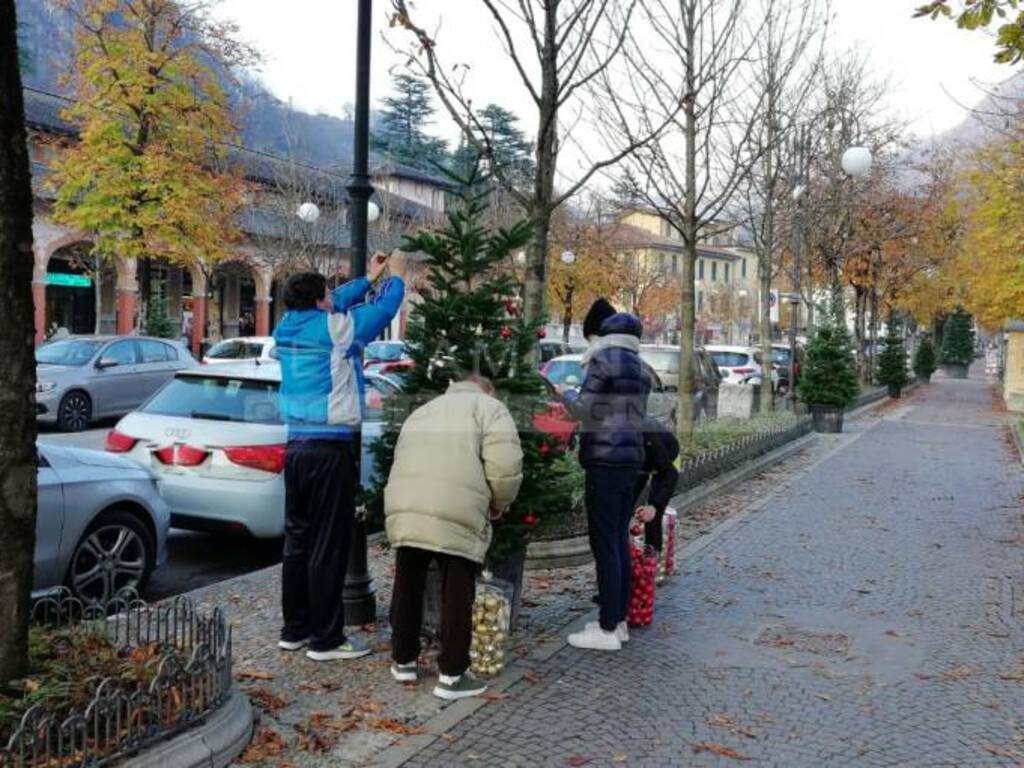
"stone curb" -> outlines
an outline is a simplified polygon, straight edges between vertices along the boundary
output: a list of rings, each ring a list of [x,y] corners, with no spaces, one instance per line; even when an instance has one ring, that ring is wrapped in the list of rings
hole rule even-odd
[[[234,761],[245,749],[251,741],[255,726],[254,712],[248,698],[234,687],[228,701],[208,716],[204,722],[171,739],[148,748],[140,754],[118,764],[124,768],[224,768]]]
[[[1012,436],[1021,464],[1024,465],[1024,438],[1022,438],[1020,429],[1018,427],[1018,419],[1014,418],[1008,420],[1006,425]]]

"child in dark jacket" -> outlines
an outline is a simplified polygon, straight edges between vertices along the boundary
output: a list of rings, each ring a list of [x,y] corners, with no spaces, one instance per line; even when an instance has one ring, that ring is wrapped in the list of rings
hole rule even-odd
[[[635,487],[635,499],[638,504],[649,486],[646,504],[637,510],[637,515],[645,524],[645,543],[661,553],[662,547],[662,520],[666,509],[675,492],[679,475],[674,463],[679,455],[680,447],[677,438],[659,422],[649,416],[643,421],[645,461]]]

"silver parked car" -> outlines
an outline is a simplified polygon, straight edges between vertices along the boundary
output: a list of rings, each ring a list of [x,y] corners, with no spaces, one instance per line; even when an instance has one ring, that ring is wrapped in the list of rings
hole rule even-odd
[[[36,415],[39,422],[56,425],[60,430],[74,432],[86,429],[94,419],[124,415],[136,408],[179,371],[199,366],[188,350],[180,341],[145,337],[80,336],[47,343],[37,349]]]
[[[170,512],[159,494],[152,475],[128,460],[101,452],[40,443],[37,452],[38,476],[38,509],[36,533],[34,594],[38,595],[59,586],[66,586],[84,602],[106,602],[125,588],[141,591],[153,570],[165,561]]]

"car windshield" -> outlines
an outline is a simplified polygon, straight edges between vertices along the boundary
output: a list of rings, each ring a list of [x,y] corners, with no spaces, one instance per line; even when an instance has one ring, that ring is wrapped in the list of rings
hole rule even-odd
[[[259,349],[257,346],[255,354],[248,354],[247,345],[236,340],[229,340],[220,342],[211,348],[207,354],[208,359],[243,359],[250,356],[255,357],[259,357]]]
[[[789,348],[779,348],[773,347],[772,352],[772,359],[773,363],[781,365],[788,365],[790,359]]]
[[[402,359],[404,354],[404,345],[399,343],[387,342],[373,342],[366,347],[365,356],[365,360],[371,360],[387,362],[396,361]]]
[[[656,371],[660,373],[674,374],[678,374],[679,370],[679,353],[672,350],[641,350],[640,356]]]
[[[39,347],[36,351],[36,363],[69,366],[81,366],[87,364],[95,355],[102,345],[99,341],[75,340],[71,341],[58,341]]]
[[[750,364],[750,357],[747,353],[730,351],[709,351],[709,353],[719,367],[729,368],[742,367]]]
[[[584,376],[583,368],[579,361],[556,361],[549,363],[545,371],[545,376],[552,384],[557,385],[579,386],[583,382]]]
[[[225,377],[181,376],[170,381],[142,407],[141,412],[149,414],[201,419],[250,423],[275,424],[281,423],[277,402],[278,383],[270,381],[260,381]]]

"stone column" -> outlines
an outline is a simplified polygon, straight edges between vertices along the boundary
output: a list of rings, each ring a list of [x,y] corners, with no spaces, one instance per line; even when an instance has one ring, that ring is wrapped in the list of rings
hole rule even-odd
[[[260,336],[268,336],[270,332],[270,314],[272,301],[271,290],[273,274],[269,268],[261,266],[254,266],[252,270],[255,289],[255,335]]]
[[[117,317],[116,330],[118,335],[132,335],[135,331],[135,317],[138,301],[137,260],[132,258],[129,259],[118,259],[116,264],[117,274],[116,290],[117,294]]]
[[[224,277],[223,303],[220,309],[225,339],[235,338],[239,336],[240,320],[240,278],[237,270],[228,270]]]
[[[208,299],[207,294],[208,289],[206,275],[202,268],[196,266],[190,268],[192,283],[193,309],[191,346],[193,354],[197,359],[201,359],[202,349],[206,334],[207,310]]]
[[[45,341],[46,335],[46,274],[49,257],[48,252],[38,247],[34,254],[34,264],[32,286],[34,309],[35,343],[39,344]]]

